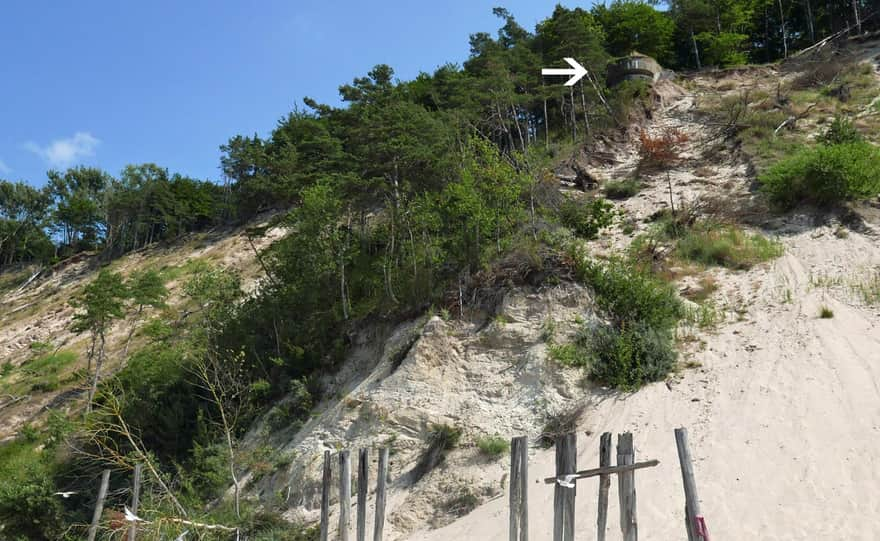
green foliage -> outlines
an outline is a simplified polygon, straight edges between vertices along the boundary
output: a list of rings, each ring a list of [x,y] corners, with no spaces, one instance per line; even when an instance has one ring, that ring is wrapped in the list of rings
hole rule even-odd
[[[628,322],[642,322],[657,329],[671,329],[685,315],[683,305],[677,296],[673,286],[630,264],[624,260],[616,259],[603,264],[588,261],[583,263],[580,270],[583,281],[591,286],[595,292],[597,305],[619,327]]]
[[[560,207],[559,211],[562,224],[570,229],[580,236],[586,239],[595,239],[601,230],[608,227],[612,224],[616,214],[614,205],[604,199],[598,198],[586,201],[567,197]]]
[[[607,324],[589,325],[584,328],[570,348],[571,364],[587,367],[592,378],[619,388],[629,389],[663,378],[673,367],[676,357],[673,331],[679,320],[687,315],[685,308],[671,285],[661,281],[650,274],[623,260],[613,260],[603,265],[585,261],[580,268],[582,277],[594,290],[597,304],[608,320]]]
[[[477,446],[481,453],[486,456],[492,458],[497,458],[509,452],[510,448],[510,443],[506,438],[499,436],[485,436],[487,437],[482,437],[477,440]]]
[[[95,279],[85,287],[82,293],[73,299],[70,303],[79,310],[74,314],[71,329],[77,333],[89,331],[95,334],[105,333],[113,321],[124,316],[124,302],[128,295],[128,291],[121,275],[103,269]]]
[[[460,441],[462,434],[461,428],[443,423],[444,424],[432,424],[428,432],[428,438],[431,445],[443,451],[448,451],[457,447]]]
[[[672,332],[668,329],[652,327],[644,321],[633,321],[620,326],[608,325],[598,325],[584,335],[584,346],[591,352],[590,375],[593,379],[621,389],[635,389],[645,383],[662,379],[671,371],[674,366],[677,356]]]
[[[758,233],[747,233],[734,226],[715,225],[708,223],[702,223],[698,226],[689,228],[683,232],[676,244],[676,255],[684,259],[707,265],[716,265],[736,269],[747,269],[757,264],[780,256],[784,249],[779,242],[771,240]]]
[[[641,189],[641,182],[637,179],[626,179],[619,181],[610,181],[606,182],[603,188],[606,197],[610,199],[625,199],[635,196]]]
[[[52,460],[53,456],[50,450],[37,451],[38,442],[20,439],[0,445],[0,521],[4,539],[27,541],[34,539],[59,539],[63,528],[63,511],[58,497],[52,494],[56,491],[52,479],[53,473]]]
[[[826,206],[853,200],[866,199],[880,194],[880,149],[866,142],[855,142],[842,144],[824,145],[804,149],[792,156],[774,165],[759,177],[763,190],[774,203],[785,209],[790,209],[801,203],[810,203],[821,206]]]
[[[863,138],[859,132],[848,118],[838,115],[834,119],[827,129],[817,141],[827,145],[858,143],[862,142]]]
[[[597,5],[592,9],[592,13],[600,23],[606,35],[606,43],[609,53],[613,56],[625,56],[635,51],[648,55],[665,64],[670,64],[675,24],[667,14],[656,9],[649,3],[630,0],[615,0],[609,5]]]
[[[22,369],[26,372],[38,375],[48,373],[56,373],[76,360],[77,356],[74,352],[62,350],[54,353],[47,353],[28,361],[22,365]]]
[[[164,308],[168,292],[164,284],[164,279],[159,272],[152,270],[146,270],[134,273],[129,279],[126,284],[128,289],[128,297],[133,305],[140,311],[147,306],[155,308]]]
[[[826,306],[821,306],[819,317],[822,319],[830,319],[834,317],[834,313],[833,310]]]
[[[695,38],[700,47],[703,65],[725,67],[747,64],[747,55],[742,49],[749,35],[730,32],[700,32]]]

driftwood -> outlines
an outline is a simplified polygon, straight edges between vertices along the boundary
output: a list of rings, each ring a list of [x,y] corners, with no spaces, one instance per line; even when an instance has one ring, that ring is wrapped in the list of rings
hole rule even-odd
[[[797,121],[802,119],[806,117],[812,108],[815,107],[816,103],[812,103],[802,112],[797,115],[790,116],[784,121],[775,129],[773,133],[774,137],[777,136],[780,130],[789,125],[791,130]]]

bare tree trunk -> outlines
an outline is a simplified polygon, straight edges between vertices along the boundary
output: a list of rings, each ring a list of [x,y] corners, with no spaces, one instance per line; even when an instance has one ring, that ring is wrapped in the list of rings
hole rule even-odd
[[[858,0],[852,0],[852,5],[854,13],[855,19],[855,23],[857,28],[857,32],[860,36],[862,33],[862,27],[860,13],[859,9]]]
[[[782,37],[783,44],[784,58],[788,58],[788,45],[786,25],[782,3],[782,0],[778,0],[778,4],[780,16],[780,20]]]
[[[526,150],[526,145],[524,139],[523,134],[518,117],[517,109],[511,104],[511,110],[514,121],[516,127],[523,152]]]
[[[545,142],[545,148],[549,148],[549,120],[547,102],[546,93],[543,99],[543,112],[544,120]],[[542,84],[542,90],[543,88],[543,82]]]
[[[127,356],[129,349],[136,327],[137,322],[141,315],[144,307],[143,305],[139,305],[137,312],[136,312],[134,321],[133,321],[128,334],[126,340],[123,353],[123,357]]]
[[[814,23],[810,0],[805,0],[806,2],[807,15],[810,38],[811,43],[815,43],[815,36]]]
[[[345,272],[345,256],[348,250],[350,238],[351,224],[351,217],[350,206],[347,215],[346,240],[343,248],[340,252],[340,290],[344,321],[349,319],[349,313],[347,300]]]
[[[100,376],[100,371],[103,363],[105,351],[105,337],[103,331],[99,333],[100,349],[99,347],[98,356],[96,360],[94,374],[88,397],[88,400],[86,408],[87,413],[91,412],[92,403],[96,394],[97,386]]]
[[[696,66],[699,71],[701,69],[701,65],[698,48],[694,33],[691,27],[690,33],[693,47],[695,56]]]
[[[587,109],[583,79],[580,80],[581,99],[586,132],[587,137],[590,137],[591,133],[591,127],[589,121]]]
[[[576,142],[577,135],[576,120],[576,114],[574,98],[574,86],[569,87],[570,91],[571,114],[572,134],[572,143]]]

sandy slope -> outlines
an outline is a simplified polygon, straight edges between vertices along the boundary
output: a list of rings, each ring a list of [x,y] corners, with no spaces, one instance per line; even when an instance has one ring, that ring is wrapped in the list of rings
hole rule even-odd
[[[880,444],[880,307],[863,305],[850,286],[880,265],[877,229],[870,224],[842,239],[835,235],[836,223],[814,226],[812,217],[792,215],[768,225],[767,234],[778,235],[785,246],[785,255],[774,262],[745,272],[714,271],[722,287],[713,299],[727,309],[727,321],[711,334],[702,334],[706,347],[690,355],[703,366],[688,370],[667,383],[656,383],[632,395],[595,396],[579,435],[578,467],[598,465],[598,433],[633,431],[638,459],[658,458],[661,466],[637,473],[640,539],[653,540],[684,539],[683,494],[672,429],[688,426],[702,506],[713,539],[880,539],[880,460],[876,457]],[[697,142],[705,135],[690,114],[692,99],[678,95],[656,118],[653,128],[676,125],[692,134],[691,161],[673,172],[675,198],[687,200],[700,192],[727,193],[731,198],[748,197],[746,165],[720,153],[709,158],[714,174],[696,176]],[[507,539],[507,500],[503,497],[489,502],[463,518],[439,530],[419,532],[409,538],[430,541]],[[553,451],[532,451],[530,462],[530,539],[551,539],[553,489],[536,480],[553,474]],[[591,540],[595,534],[597,481],[581,481],[577,504],[578,538]],[[669,201],[665,183],[655,182],[643,194],[621,205],[641,217]],[[625,177],[633,163],[632,149],[618,165],[595,172],[606,178]],[[616,489],[613,485],[608,539],[620,539],[617,521]],[[626,240],[617,232],[603,249],[617,249]],[[817,317],[823,304],[835,311],[832,320]]]

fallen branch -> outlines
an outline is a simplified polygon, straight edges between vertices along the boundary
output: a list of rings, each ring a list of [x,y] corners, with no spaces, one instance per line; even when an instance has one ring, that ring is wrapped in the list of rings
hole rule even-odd
[[[812,103],[802,112],[797,115],[790,116],[784,121],[775,129],[773,133],[774,137],[778,135],[779,131],[788,125],[794,125],[797,121],[802,119],[806,117],[812,108],[818,104],[816,103]]]

